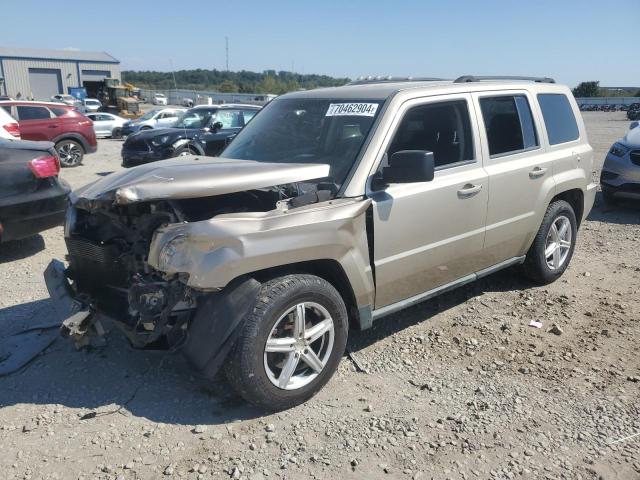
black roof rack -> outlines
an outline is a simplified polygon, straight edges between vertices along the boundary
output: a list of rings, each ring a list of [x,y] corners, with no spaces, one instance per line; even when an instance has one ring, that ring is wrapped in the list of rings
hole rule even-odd
[[[531,81],[539,83],[555,83],[554,78],[544,77],[514,76],[485,76],[463,75],[454,80],[454,83],[478,82],[485,80],[522,80]]]
[[[385,83],[408,82],[440,81],[445,81],[446,79],[431,77],[404,77],[382,76],[370,77],[361,77],[356,80],[350,82],[345,85],[361,85],[368,84]]]

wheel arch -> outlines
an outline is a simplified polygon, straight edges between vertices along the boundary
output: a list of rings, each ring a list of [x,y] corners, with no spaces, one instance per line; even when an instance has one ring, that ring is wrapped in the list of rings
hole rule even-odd
[[[577,188],[572,188],[558,193],[553,197],[549,203],[549,205],[558,200],[563,200],[570,204],[575,213],[576,219],[577,227],[580,227],[584,210],[584,193],[581,189]]]
[[[56,146],[62,141],[71,140],[75,141],[80,144],[83,151],[83,154],[87,154],[88,150],[86,141],[81,134],[70,132],[59,135],[51,140]]]
[[[343,267],[337,260],[331,259],[318,259],[283,265],[253,272],[247,275],[263,283],[277,277],[292,274],[308,274],[317,276],[325,280],[333,286],[342,298],[347,309],[349,325],[353,327],[361,328],[359,311],[354,290]]]

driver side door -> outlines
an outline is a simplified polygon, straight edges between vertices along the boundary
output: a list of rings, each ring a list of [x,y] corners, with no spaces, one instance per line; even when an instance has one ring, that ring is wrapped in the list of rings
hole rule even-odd
[[[388,134],[381,155],[383,165],[394,152],[406,150],[421,150],[434,152],[435,172],[433,181],[390,184],[381,190],[369,193],[373,201],[373,230],[375,234],[373,251],[376,287],[375,310],[465,279],[483,267],[481,256],[485,234],[489,181],[483,166],[477,125],[472,121],[473,105],[469,94],[457,94],[408,101],[402,106]]]

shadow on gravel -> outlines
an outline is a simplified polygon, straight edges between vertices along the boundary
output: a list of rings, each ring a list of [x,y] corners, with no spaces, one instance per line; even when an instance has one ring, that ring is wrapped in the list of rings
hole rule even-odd
[[[603,222],[624,225],[640,225],[640,201],[626,200],[619,200],[615,205],[609,205],[605,203],[600,192],[598,191],[594,207],[588,216],[586,220]]]
[[[97,172],[96,175],[99,176],[104,177],[109,175],[115,172],[113,171],[108,171],[106,172]]]
[[[36,235],[25,239],[12,241],[0,245],[0,264],[23,259],[33,255],[45,249],[45,243],[43,237],[39,235]]]
[[[78,422],[90,422],[122,414],[145,418],[155,422],[183,425],[213,425],[263,416],[267,412],[251,407],[232,393],[225,381],[205,382],[193,377],[189,367],[180,355],[163,352],[133,350],[117,330],[110,328],[107,345],[99,349],[77,351],[70,340],[59,338],[41,355],[16,373],[0,378],[0,408],[22,404],[62,405],[78,410]],[[51,320],[51,304],[48,299],[0,309],[0,338],[18,331],[26,325],[39,324]],[[88,414],[88,418],[83,420],[79,417]]]
[[[464,303],[473,298],[488,292],[500,292],[526,290],[534,285],[527,280],[517,271],[517,267],[512,267],[433,298],[395,314],[383,318],[374,323],[371,329],[363,331],[353,330],[349,332],[349,348],[355,351],[363,349],[384,338],[417,324],[428,321],[437,314]]]

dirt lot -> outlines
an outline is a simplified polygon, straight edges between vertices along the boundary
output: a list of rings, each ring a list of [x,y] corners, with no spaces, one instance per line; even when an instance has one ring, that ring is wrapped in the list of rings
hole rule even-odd
[[[640,206],[631,204],[612,209],[603,208],[600,198],[581,231],[572,264],[561,280],[547,287],[533,287],[513,271],[506,271],[388,318],[367,332],[350,332],[350,346],[364,372],[345,356],[337,375],[315,399],[288,412],[269,414],[250,408],[229,393],[223,381],[208,387],[192,376],[180,356],[131,350],[119,333],[113,330],[104,349],[79,352],[62,338],[23,370],[0,381],[0,470],[2,478],[97,478],[101,479],[212,478],[254,479],[285,478],[351,479],[372,478],[445,479],[501,478],[640,479],[640,435],[640,417]],[[65,252],[61,227],[24,242],[2,246],[0,254],[0,336],[30,322],[45,323],[51,310],[41,274],[51,257],[62,258]],[[84,166],[61,174],[76,187],[120,168],[119,141],[101,139],[98,153],[87,157]],[[600,163],[612,142],[629,126],[622,113],[585,112],[590,139]],[[531,320],[543,321],[543,329],[527,327]]]

